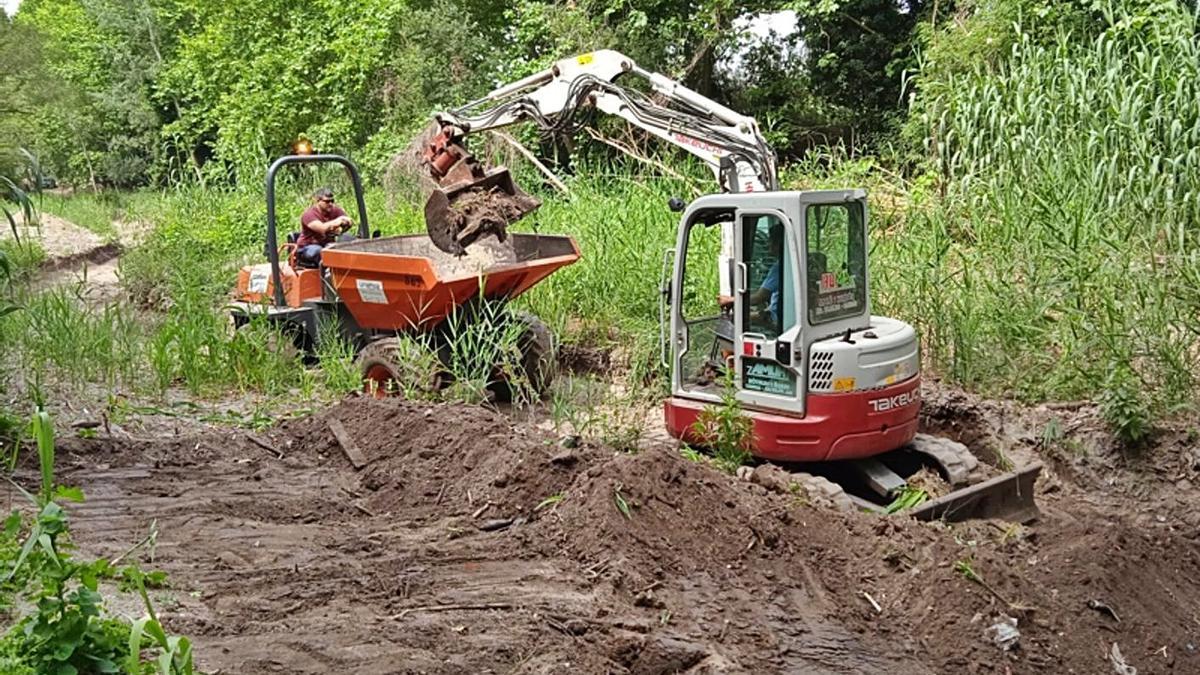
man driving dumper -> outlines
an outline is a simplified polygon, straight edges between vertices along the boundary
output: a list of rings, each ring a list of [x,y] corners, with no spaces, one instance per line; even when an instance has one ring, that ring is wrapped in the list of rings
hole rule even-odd
[[[315,191],[313,195],[313,203],[301,216],[301,234],[297,241],[297,261],[302,265],[315,267],[320,264],[322,248],[335,241],[336,236],[350,228],[353,223],[342,208],[336,204],[332,190],[326,186]]]

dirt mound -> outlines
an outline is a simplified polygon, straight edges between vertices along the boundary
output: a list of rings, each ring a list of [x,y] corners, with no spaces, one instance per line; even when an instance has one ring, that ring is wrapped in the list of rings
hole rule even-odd
[[[443,251],[460,254],[475,241],[490,234],[503,242],[507,235],[507,227],[539,207],[541,201],[518,190],[511,194],[500,188],[494,187],[474,187],[457,192],[451,199],[441,192],[434,192],[425,208],[427,231],[431,239]],[[496,171],[507,171],[501,167]]]
[[[571,475],[569,464],[556,461],[556,439],[535,428],[513,427],[505,417],[481,408],[443,404],[417,405],[393,399],[376,402],[353,401],[339,406],[327,416],[308,418],[283,426],[293,448],[341,466],[351,466],[326,421],[330,418],[339,418],[367,459],[367,465],[357,476],[371,511],[416,517],[436,514],[455,504],[478,508],[490,502],[489,513],[521,514],[533,508],[543,498],[562,489]]]
[[[952,526],[826,510],[787,489],[776,492],[723,474],[662,448],[631,455],[588,443],[566,448],[552,435],[480,408],[352,399],[310,418],[288,422],[251,442],[246,432],[222,432],[159,441],[65,440],[65,480],[82,485],[90,499],[74,512],[78,542],[107,542],[92,553],[118,554],[142,537],[151,518],[160,526],[157,560],[184,593],[163,614],[174,629],[195,635],[202,666],[224,672],[598,672],[631,673],[714,672],[948,673],[1113,672],[1108,657],[1113,643],[1141,674],[1199,670],[1200,563],[1195,530],[1171,513],[1150,526],[1096,510],[1067,485],[1039,496],[1045,517],[1028,528],[983,522]],[[339,419],[365,464],[357,469],[329,428],[328,418]],[[1012,619],[1020,637],[998,644],[994,638]]]

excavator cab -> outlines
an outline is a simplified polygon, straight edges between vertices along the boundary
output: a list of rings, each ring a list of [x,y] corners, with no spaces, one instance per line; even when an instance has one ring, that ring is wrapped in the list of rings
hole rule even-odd
[[[737,397],[756,422],[755,454],[768,459],[797,462],[819,462],[867,457],[905,446],[916,434],[919,405],[919,363],[917,334],[906,323],[870,314],[866,253],[866,195],[864,190],[744,193],[706,196],[694,201],[684,213],[679,230],[668,311],[673,398],[668,405],[668,420],[672,433],[687,439],[694,412],[720,400],[722,383],[710,373],[696,376],[718,350],[724,357],[716,366],[732,372]],[[719,318],[694,309],[704,296],[721,292],[711,262],[720,246],[733,251],[729,259],[731,331]],[[895,400],[884,409],[870,410],[879,397]]]

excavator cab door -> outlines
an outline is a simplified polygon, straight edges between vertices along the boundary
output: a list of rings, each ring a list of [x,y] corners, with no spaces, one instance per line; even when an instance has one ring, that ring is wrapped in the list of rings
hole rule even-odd
[[[672,385],[673,394],[697,400],[719,402],[726,378],[731,374],[741,401],[754,408],[802,416],[805,409],[804,353],[801,335],[802,316],[797,294],[802,271],[798,263],[800,247],[795,224],[801,215],[795,193],[742,193],[705,196],[691,203],[681,220],[669,296]],[[730,238],[733,242],[730,271],[719,262]],[[726,296],[725,279],[731,284],[731,296]]]
[[[737,212],[734,227],[734,350],[739,399],[751,407],[803,415],[806,386],[803,342],[801,338],[802,319],[797,310],[800,305],[796,300],[802,271],[798,263],[799,240],[794,222],[795,203],[769,193],[755,196]]]

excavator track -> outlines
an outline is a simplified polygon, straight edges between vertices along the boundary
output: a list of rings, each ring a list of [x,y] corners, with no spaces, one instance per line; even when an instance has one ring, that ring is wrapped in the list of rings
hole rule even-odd
[[[900,489],[908,485],[905,478],[892,471],[891,467],[910,466],[906,473],[911,479],[914,466],[935,468],[949,486],[950,492],[895,514],[922,520],[941,520],[949,522],[993,518],[1025,523],[1040,515],[1034,500],[1034,484],[1043,465],[1035,463],[1011,472],[988,476],[989,467],[978,460],[963,443],[946,438],[920,434],[908,445],[876,457],[849,463],[867,480],[877,482],[871,489],[886,500],[896,497]],[[885,513],[887,506],[847,490],[847,485],[818,474],[792,470],[774,463],[763,463],[754,468],[742,467],[737,473],[738,477],[779,493],[803,493],[811,503],[841,511],[865,510]],[[831,473],[840,481],[847,475],[845,471]]]
[[[921,455],[934,462],[942,476],[952,488],[969,485],[980,464],[979,460],[972,454],[967,446],[951,439],[924,434],[918,434],[903,450]]]
[[[1037,462],[1013,471],[988,478],[984,473],[985,467],[964,444],[945,438],[919,433],[909,445],[895,452],[915,453],[933,464],[952,489],[950,493],[933,499],[905,512],[908,516],[923,520],[957,521],[986,518],[996,518],[1023,523],[1037,518],[1039,512],[1034,501],[1034,484],[1043,464]]]

